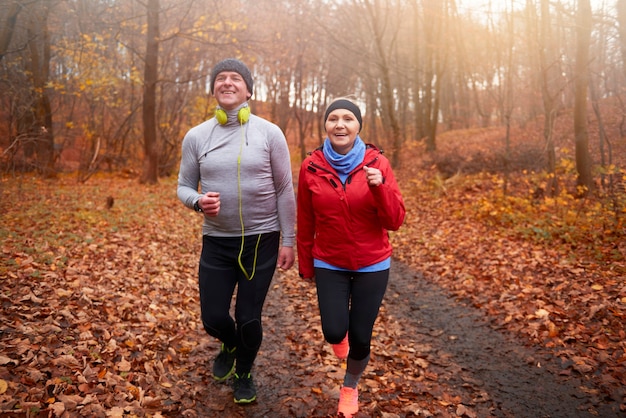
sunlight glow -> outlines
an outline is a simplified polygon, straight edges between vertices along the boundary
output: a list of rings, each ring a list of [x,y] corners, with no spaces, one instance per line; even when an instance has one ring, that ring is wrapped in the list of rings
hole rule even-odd
[[[460,13],[471,12],[487,13],[492,12],[498,13],[507,10],[511,10],[512,6],[516,11],[524,8],[528,0],[457,0],[458,9]],[[596,9],[605,8],[608,4],[612,6],[615,2],[615,0],[590,0],[592,8]],[[577,0],[558,0],[559,3],[564,4],[568,4],[573,7],[575,7]]]

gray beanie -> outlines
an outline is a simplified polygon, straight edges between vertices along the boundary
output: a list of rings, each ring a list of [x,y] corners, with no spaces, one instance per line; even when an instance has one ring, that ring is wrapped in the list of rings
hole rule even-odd
[[[228,58],[221,61],[216,64],[212,70],[210,83],[211,93],[213,93],[215,80],[218,74],[225,71],[232,71],[237,73],[241,75],[245,82],[248,90],[252,95],[253,91],[253,81],[252,76],[247,66],[241,61],[237,59],[232,58]]]

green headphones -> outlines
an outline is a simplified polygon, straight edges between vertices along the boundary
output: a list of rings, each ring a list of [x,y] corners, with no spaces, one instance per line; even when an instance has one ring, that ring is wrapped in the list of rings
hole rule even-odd
[[[238,110],[237,119],[242,125],[248,122],[251,113],[250,109],[247,105]],[[228,118],[226,111],[218,107],[215,112],[215,116],[219,124],[222,125],[227,124]]]

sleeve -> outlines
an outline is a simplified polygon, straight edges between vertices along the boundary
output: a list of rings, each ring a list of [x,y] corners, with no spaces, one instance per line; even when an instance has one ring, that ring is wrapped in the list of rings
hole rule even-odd
[[[273,148],[271,154],[271,162],[274,185],[276,191],[278,215],[281,231],[282,246],[293,247],[295,242],[296,203],[293,186],[290,154],[286,139],[278,127],[278,132],[273,143]]]
[[[388,160],[381,156],[379,169],[381,170],[384,180],[383,184],[376,187],[370,187],[370,191],[374,196],[377,203],[378,216],[381,223],[384,228],[391,231],[398,230],[404,221],[406,211],[405,206],[401,192],[392,169]]]
[[[200,179],[200,168],[194,144],[193,136],[188,133],[184,137],[182,144],[181,161],[179,170],[177,191],[177,195],[183,204],[189,208],[193,208],[194,203],[199,198],[198,187]]]
[[[314,277],[314,272],[312,251],[314,242],[315,226],[315,217],[312,202],[312,197],[306,179],[306,166],[308,162],[306,159],[301,166],[298,181],[297,206],[297,246],[299,273],[303,278],[310,278]]]

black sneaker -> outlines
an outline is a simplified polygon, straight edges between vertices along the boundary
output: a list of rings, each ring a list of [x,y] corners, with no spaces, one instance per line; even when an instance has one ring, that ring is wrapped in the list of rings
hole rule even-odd
[[[233,373],[235,365],[235,355],[236,347],[228,350],[222,342],[220,353],[217,356],[214,362],[213,367],[213,375],[215,380],[221,381],[226,379]]]
[[[256,399],[256,389],[251,375],[252,374],[248,373],[241,376],[241,377],[237,374],[235,374],[234,388],[234,402],[240,404],[246,404],[254,402]]]

